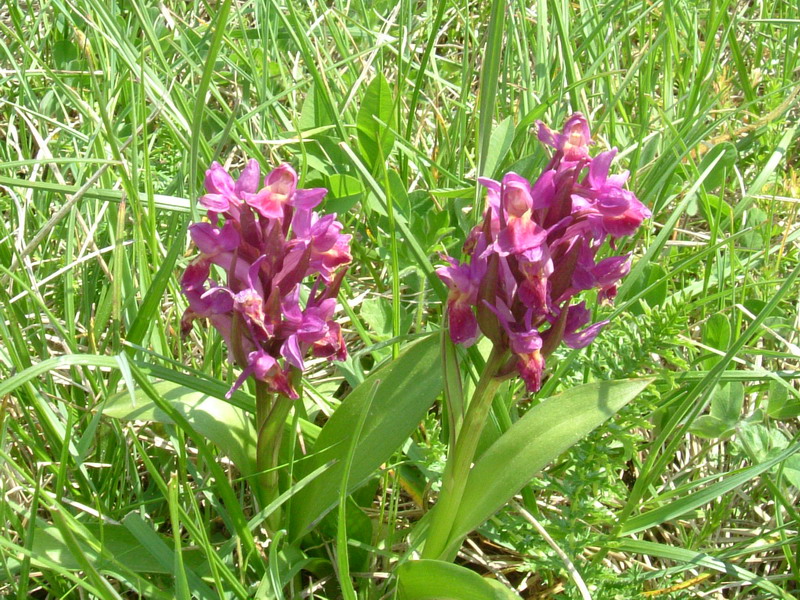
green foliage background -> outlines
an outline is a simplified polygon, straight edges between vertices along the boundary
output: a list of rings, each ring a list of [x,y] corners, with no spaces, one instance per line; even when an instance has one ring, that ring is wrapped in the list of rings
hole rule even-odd
[[[281,597],[341,597],[334,557],[342,551],[332,516],[320,524],[315,551],[301,556],[289,544],[266,543],[240,470],[172,413],[171,424],[103,418],[100,412],[129,390],[159,379],[220,399],[235,375],[219,335],[200,328],[181,340],[178,275],[193,254],[184,228],[199,215],[195,202],[206,166],[216,159],[236,170],[251,156],[270,166],[291,160],[307,185],[328,187],[324,209],[337,212],[353,236],[354,264],[340,299],[352,358],[342,365],[316,364],[309,374],[302,416],[311,439],[351,389],[417,338],[441,329],[444,288],[431,273],[441,251],[456,255],[483,202],[474,180],[512,170],[532,178],[548,159],[530,128],[538,118],[558,127],[573,110],[587,114],[596,137],[596,150],[620,147],[619,165],[632,171],[630,186],[655,215],[636,238],[620,244],[637,258],[614,307],[597,307],[597,315],[614,321],[589,350],[558,355],[541,398],[579,383],[644,375],[658,378],[645,394],[561,458],[523,491],[521,500],[575,565],[596,598],[632,598],[650,590],[662,598],[786,598],[798,591],[798,337],[798,116],[800,12],[795,2],[770,0],[761,3],[611,0],[475,2],[357,2],[41,0],[0,5],[0,533],[0,594],[15,597]],[[405,446],[347,504],[351,581],[360,598],[392,597],[396,559],[403,554],[407,529],[435,497],[447,433],[435,408]],[[458,561],[530,598],[580,598],[559,554],[513,506],[486,523]],[[503,386],[487,436],[502,430],[505,408],[515,420],[530,404],[516,384]],[[252,411],[252,396],[243,391],[232,399],[237,407]],[[476,354],[462,354],[469,389]]]

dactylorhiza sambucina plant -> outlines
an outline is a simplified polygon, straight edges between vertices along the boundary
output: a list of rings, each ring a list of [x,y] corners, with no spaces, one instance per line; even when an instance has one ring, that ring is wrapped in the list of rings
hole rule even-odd
[[[195,319],[208,319],[226,341],[231,361],[243,370],[227,394],[228,397],[250,377],[255,380],[256,396],[257,463],[261,476],[259,496],[269,501],[277,490],[276,464],[282,430],[293,400],[298,399],[298,383],[308,355],[344,361],[347,354],[340,327],[333,319],[339,287],[351,258],[349,247],[351,236],[341,233],[342,227],[335,214],[321,215],[314,211],[328,191],[323,188],[297,189],[298,174],[286,163],[271,171],[262,181],[259,163],[252,158],[235,181],[219,163],[213,163],[204,176],[207,193],[198,200],[207,211],[208,221],[190,225],[190,234],[201,255],[187,267],[180,284],[189,304],[181,323],[184,334],[190,330]],[[224,278],[224,284],[211,279],[213,265]]]
[[[591,137],[587,120],[578,112],[568,119],[561,134],[538,122],[538,139],[556,151],[543,172],[533,184],[515,173],[507,173],[500,182],[483,178],[479,182],[487,189],[487,204],[482,223],[472,230],[463,248],[470,261],[462,263],[445,256],[448,265],[436,270],[449,289],[447,311],[451,340],[466,347],[474,343],[482,332],[494,344],[446,465],[442,487],[425,545],[424,558],[439,558],[446,552],[452,508],[459,503],[491,401],[500,381],[518,373],[531,393],[540,389],[547,359],[562,342],[572,348],[583,348],[592,342],[608,321],[591,323],[591,310],[576,297],[587,290],[596,289],[597,302],[614,300],[617,282],[630,271],[631,255],[613,255],[598,261],[597,254],[607,241],[612,251],[618,238],[632,235],[652,213],[624,186],[629,173],[609,175],[610,166],[617,152],[616,148],[590,158]]]

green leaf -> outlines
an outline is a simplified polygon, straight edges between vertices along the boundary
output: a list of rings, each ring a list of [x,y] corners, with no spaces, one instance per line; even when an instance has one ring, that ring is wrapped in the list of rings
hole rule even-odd
[[[768,398],[767,414],[772,418],[781,420],[788,419],[792,419],[800,416],[800,397],[792,387],[773,380],[770,384]],[[793,397],[789,397],[790,391]]]
[[[499,510],[530,481],[535,474],[635,398],[654,379],[630,379],[626,380],[596,382],[577,387],[545,400],[531,409],[496,441],[478,460],[469,475],[461,506],[456,516],[452,531],[451,543],[456,543]]]
[[[511,117],[507,117],[494,128],[488,143],[488,149],[485,160],[484,171],[488,177],[493,177],[509,150],[514,139],[515,129]]]
[[[705,553],[654,542],[627,539],[614,543],[612,547],[627,552],[642,554],[685,563],[694,567],[700,566],[712,569],[728,576],[735,576],[738,580],[752,584],[769,593],[773,594],[775,598],[781,598],[785,600],[791,600],[792,596],[770,581],[745,569],[729,561],[720,559]]]
[[[704,190],[711,192],[722,185],[725,172],[730,173],[738,157],[738,153],[734,144],[726,142],[714,146],[705,154],[698,167],[698,171],[702,173],[713,163],[714,165],[703,183]],[[715,161],[719,155],[719,161]]]
[[[140,345],[152,323],[157,322],[163,294],[174,272],[174,268],[177,258],[185,247],[186,241],[186,231],[182,229],[175,238],[154,279],[149,287],[132,323],[129,328],[126,337],[128,343],[136,345]],[[133,356],[134,348],[128,347],[129,355]]]
[[[330,114],[328,109],[328,105],[324,100],[320,98],[320,93],[316,84],[312,82],[303,103],[299,119],[298,126],[301,131],[307,131],[333,124],[334,120]]]
[[[353,434],[353,427],[367,404],[375,381],[380,380],[353,457],[347,489],[353,490],[366,480],[397,451],[414,430],[442,389],[441,367],[439,363],[439,335],[433,335],[409,346],[399,358],[374,372],[347,396],[322,429],[313,450],[313,454],[296,466],[297,476],[301,477],[326,463],[334,461],[332,466],[293,498],[290,514],[289,539],[294,540],[306,533],[308,529],[337,504],[339,497],[339,485],[343,476],[343,465]]]
[[[255,429],[250,417],[245,411],[226,402],[181,385],[166,381],[162,381],[153,385],[160,395],[192,425],[196,431],[218,446],[224,453],[228,455],[243,475],[248,476],[256,471],[255,450]],[[130,393],[126,391],[115,395],[108,399],[102,410],[104,415],[125,421],[144,420],[173,424],[172,420],[141,390],[137,389],[133,393],[136,401],[133,405]]]
[[[335,212],[339,214],[344,214],[363,198],[365,191],[363,184],[357,178],[347,175],[335,174],[329,176],[327,186],[329,190],[329,195],[325,201],[325,210],[329,212]]]
[[[437,560],[416,560],[404,563],[397,569],[398,579],[398,600],[519,600],[520,596],[495,580],[482,577],[477,573],[459,565]]]
[[[108,555],[114,557],[114,562],[105,560],[87,544],[79,542],[80,549],[99,571],[114,570],[116,563],[123,564],[129,569],[137,573],[149,573],[172,574],[172,563],[160,560],[138,541],[135,535],[123,525],[109,524],[84,524],[85,529],[97,540],[101,541],[104,549]],[[69,570],[81,570],[81,565],[69,549],[59,529],[54,524],[36,528],[32,550],[34,563],[41,564],[36,557],[54,562]],[[185,549],[184,561],[203,572],[205,561],[200,550]],[[171,540],[159,538],[163,543],[172,544]]]
[[[782,474],[788,483],[792,485],[800,491],[800,455],[795,455],[786,459],[786,460],[783,466]]]
[[[368,86],[357,116],[357,124],[358,140],[365,160],[373,167],[383,158],[388,157],[394,144],[395,138],[391,130],[395,128],[394,117],[394,100],[391,88],[383,75],[379,73]]]
[[[375,297],[363,301],[360,314],[362,318],[376,336],[378,340],[386,340],[392,337],[392,307],[390,303],[387,299],[380,297]],[[400,331],[401,335],[408,331],[411,325],[413,314],[406,312],[402,317]]]
[[[718,482],[708,485],[679,498],[670,497],[666,499],[664,505],[647,512],[628,519],[619,530],[619,535],[624,536],[644,530],[678,517],[710,502],[756,477],[800,450],[800,444],[795,444],[782,452],[766,461],[744,469],[723,474]]]
[[[478,174],[482,176],[489,176],[486,166],[492,134],[492,125],[498,102],[497,89],[500,78],[500,67],[503,54],[502,50],[507,10],[506,3],[500,0],[493,0],[491,5],[486,43],[481,62],[478,116]]]
[[[705,324],[702,333],[702,340],[705,345],[720,351],[724,354],[727,350],[731,339],[731,329],[728,317],[719,313],[714,313]],[[714,356],[703,360],[704,369],[710,370],[723,356]]]
[[[704,415],[697,418],[690,428],[689,431],[698,437],[706,439],[718,439],[731,434],[734,430],[729,424],[711,415]]]
[[[713,416],[730,425],[734,425],[740,420],[743,406],[744,396],[744,386],[739,382],[728,382],[730,383],[720,384],[715,387],[712,393],[710,411]]]
[[[212,77],[216,70],[216,59],[223,43],[225,34],[227,30],[226,25],[231,5],[230,0],[224,0],[220,4],[216,15],[211,17],[215,19],[214,29],[200,82],[194,100],[194,108],[192,116],[188,163],[190,172],[189,184],[189,198],[197,198],[196,188],[198,181],[197,168],[201,161],[199,153],[202,138],[201,133],[203,118],[208,107],[208,100],[207,95]],[[194,214],[194,203],[190,207]]]

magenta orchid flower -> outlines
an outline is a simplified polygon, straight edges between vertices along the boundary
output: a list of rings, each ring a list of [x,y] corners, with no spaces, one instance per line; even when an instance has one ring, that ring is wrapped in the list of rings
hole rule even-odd
[[[591,134],[586,118],[578,112],[569,118],[559,134],[538,122],[538,138],[556,151],[545,170],[533,184],[514,172],[506,174],[500,182],[480,177],[479,182],[487,191],[487,204],[482,224],[471,230],[463,249],[471,260],[461,263],[450,257],[444,257],[448,264],[435,272],[449,289],[447,305],[451,341],[468,346],[482,333],[512,356],[498,371],[498,377],[518,373],[531,393],[541,387],[546,358],[562,343],[573,349],[584,348],[594,340],[609,321],[591,322],[591,313],[584,301],[573,303],[577,294],[596,288],[598,302],[614,300],[617,282],[630,271],[630,255],[610,256],[598,261],[596,256],[607,240],[632,235],[651,213],[625,186],[627,174],[608,175],[616,149],[590,157]]]
[[[340,325],[334,319],[338,289],[351,258],[349,247],[351,236],[340,233],[343,228],[334,215],[319,216],[314,210],[327,194],[325,189],[298,189],[298,176],[290,164],[281,165],[268,174],[261,185],[261,170],[257,160],[250,160],[235,181],[219,163],[213,163],[205,175],[206,192],[199,203],[209,211],[209,221],[190,225],[191,238],[201,255],[186,268],[181,284],[189,305],[181,321],[182,332],[188,333],[195,319],[208,319],[226,340],[232,360],[243,370],[229,391],[228,397],[250,377],[266,383],[269,389],[288,398],[298,398],[298,393],[292,384],[291,369],[302,371],[305,367],[304,356],[309,353],[318,358],[345,360],[347,353]],[[210,280],[212,264],[227,276],[224,285]],[[300,290],[307,280],[311,286],[306,303],[300,303]]]

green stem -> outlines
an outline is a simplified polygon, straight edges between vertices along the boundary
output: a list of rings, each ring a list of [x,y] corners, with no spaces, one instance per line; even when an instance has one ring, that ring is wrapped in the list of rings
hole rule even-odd
[[[259,481],[261,492],[259,496],[262,501],[262,509],[279,496],[279,487],[280,473],[278,469],[281,441],[287,417],[294,403],[293,400],[281,394],[276,394],[271,408],[263,423],[259,429],[257,447],[257,466],[260,474]],[[273,533],[279,529],[281,519],[280,510],[276,509],[267,519],[267,527]]]
[[[256,380],[256,429],[257,435],[256,462],[258,475],[255,487],[256,494],[262,509],[266,504],[267,499],[266,492],[268,488],[268,471],[270,467],[268,457],[268,450],[265,446],[267,438],[262,435],[270,413],[273,407],[273,396],[265,382]]]
[[[495,347],[489,357],[468,408],[454,447],[446,463],[441,492],[434,508],[422,555],[422,559],[441,559],[451,545],[450,534],[461,501],[483,428],[496,391],[501,382],[495,376],[505,358],[506,352]]]

